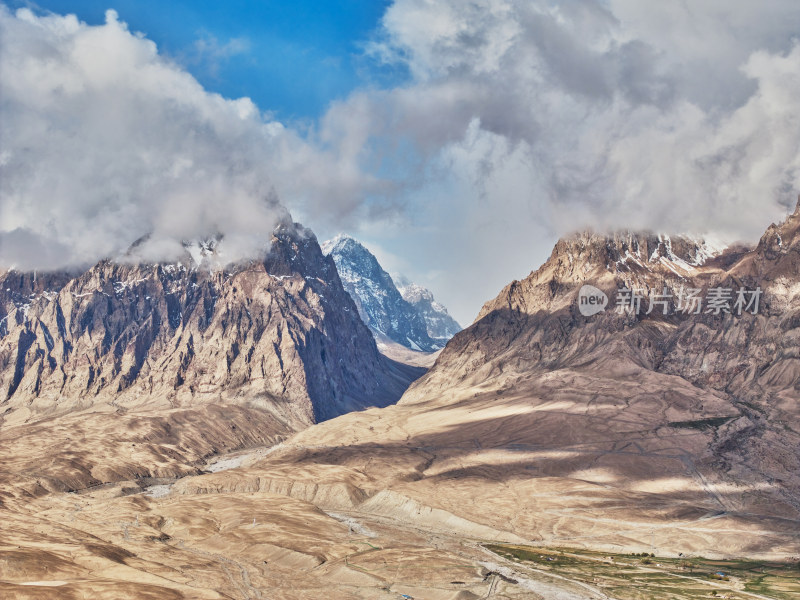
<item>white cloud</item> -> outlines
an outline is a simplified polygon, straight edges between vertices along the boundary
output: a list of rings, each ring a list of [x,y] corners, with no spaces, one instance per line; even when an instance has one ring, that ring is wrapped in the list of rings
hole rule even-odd
[[[119,252],[148,232],[154,240],[173,239],[173,253],[178,253],[180,240],[223,233],[234,247],[244,246],[251,252],[265,241],[264,232],[270,230],[280,209],[268,201],[271,183],[263,159],[276,139],[275,128],[263,120],[249,99],[229,100],[206,92],[190,75],[158,56],[154,43],[130,33],[111,10],[104,26],[90,27],[69,16],[37,17],[25,9],[13,16],[0,8],[3,153],[0,214],[1,258],[27,268],[80,264]],[[29,252],[21,255],[8,231],[31,240]]]
[[[785,209],[797,192],[797,142],[800,125],[793,117],[800,101],[797,91],[800,56],[791,39],[800,22],[800,10],[794,2],[772,0],[768,8],[709,0],[688,4],[660,3],[655,7],[638,2],[480,0],[466,4],[456,0],[396,0],[383,19],[386,33],[380,56],[408,62],[415,83],[389,92],[357,95],[330,111],[340,129],[364,131],[361,136],[408,136],[429,161],[450,161],[454,153],[473,155],[470,177],[484,195],[485,178],[502,171],[509,160],[523,161],[528,181],[516,180],[529,194],[529,203],[560,232],[590,224],[701,230],[721,227],[728,236],[748,236]],[[487,212],[507,211],[505,196],[488,196]],[[475,152],[475,138],[496,139],[488,153]],[[717,75],[710,82],[706,75],[715,70]]]
[[[800,24],[800,6],[789,0],[770,0],[760,4],[711,0],[683,3],[644,3],[637,0],[473,0],[396,0],[383,19],[383,35],[369,48],[374,57],[407,64],[413,80],[394,90],[359,93],[332,108],[328,116],[340,131],[359,131],[361,139],[405,139],[417,152],[411,156],[420,168],[415,174],[408,214],[421,231],[407,232],[447,269],[432,289],[465,322],[468,304],[474,316],[481,293],[473,287],[476,265],[483,277],[504,282],[524,275],[545,258],[555,237],[579,228],[647,228],[677,232],[716,232],[724,237],[754,240],[769,222],[780,219],[800,192],[800,118],[800,50],[792,42]],[[500,285],[482,288],[483,300],[496,292]],[[383,235],[373,226],[368,235]],[[397,230],[392,222],[383,231]],[[462,227],[461,236],[450,230]]]
[[[210,57],[213,59],[227,59],[237,55],[244,54],[250,51],[251,45],[249,39],[242,37],[231,38],[227,42],[222,43],[214,36],[204,32],[194,43],[194,48],[200,57]]]
[[[193,44],[192,51],[183,59],[186,63],[203,66],[207,73],[213,77],[218,77],[221,65],[234,57],[248,54],[251,49],[251,41],[245,37],[238,37],[232,38],[225,42],[221,42],[217,37],[203,30]]]
[[[225,255],[232,260],[263,250],[275,221],[285,211],[275,200],[276,190],[294,209],[312,211],[323,191],[336,201],[353,203],[373,180],[353,166],[353,157],[335,147],[317,150],[293,131],[269,119],[247,98],[230,100],[208,92],[182,68],[160,56],[154,43],[130,31],[113,10],[107,12],[104,26],[88,26],[72,16],[37,16],[25,8],[13,14],[0,4],[0,103],[0,263],[21,268],[52,268],[90,263],[125,250],[142,235],[150,234],[148,245],[140,250],[151,258],[170,258],[180,252],[180,240],[223,234]]]
[[[795,0],[658,2],[631,0],[396,0],[385,13],[381,32],[369,46],[371,57],[405,64],[411,79],[393,89],[362,88],[331,107],[318,123],[301,133],[271,120],[246,99],[228,100],[207,92],[184,70],[160,57],[153,43],[128,31],[112,12],[106,25],[91,28],[72,17],[36,17],[26,10],[15,16],[0,8],[0,74],[2,81],[0,172],[0,259],[20,261],[19,252],[51,265],[55,256],[85,262],[116,251],[149,230],[162,242],[221,231],[242,237],[236,253],[244,253],[270,224],[276,209],[263,201],[272,189],[304,221],[326,237],[358,222],[364,238],[419,267],[403,270],[432,289],[461,322],[469,322],[480,304],[513,278],[525,275],[545,258],[556,236],[581,227],[646,227],[675,232],[713,230],[729,238],[753,239],[770,221],[779,220],[800,189],[800,51],[793,40],[800,27],[800,7]]]

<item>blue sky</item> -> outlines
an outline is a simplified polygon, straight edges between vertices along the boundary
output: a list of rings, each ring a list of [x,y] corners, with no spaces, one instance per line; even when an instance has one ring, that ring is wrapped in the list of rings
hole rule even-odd
[[[387,0],[340,0],[333,2],[322,0],[217,0],[185,0],[165,2],[150,0],[41,0],[33,3],[14,0],[6,3],[12,8],[27,6],[38,12],[49,11],[60,14],[75,14],[89,25],[103,24],[106,9],[114,9],[129,27],[157,43],[160,52],[179,62],[209,90],[230,98],[249,96],[261,110],[273,112],[283,122],[319,118],[331,101],[344,98],[352,90],[361,86],[392,86],[404,78],[403,70],[382,66],[364,55],[364,43],[374,36],[386,7],[391,3]]]

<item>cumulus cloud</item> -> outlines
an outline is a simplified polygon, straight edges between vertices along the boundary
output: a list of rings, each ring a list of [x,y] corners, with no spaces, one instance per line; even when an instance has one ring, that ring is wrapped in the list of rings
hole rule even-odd
[[[719,229],[730,236],[750,236],[763,222],[782,213],[798,192],[798,122],[800,51],[791,39],[800,23],[800,10],[794,1],[774,0],[758,6],[712,0],[652,5],[629,1],[476,0],[466,4],[457,0],[397,0],[384,15],[384,38],[371,47],[379,58],[407,63],[414,82],[400,89],[354,96],[330,111],[339,129],[368,129],[373,136],[410,137],[426,159],[423,163],[460,161],[481,193],[486,182],[515,162],[528,174],[517,181],[529,193],[531,206],[558,232],[587,225],[673,228],[679,230]],[[490,197],[486,211],[504,210],[504,197]]]
[[[0,264],[22,268],[56,268],[81,265],[123,252],[139,237],[150,236],[139,250],[150,258],[172,258],[181,251],[180,241],[222,235],[224,257],[234,260],[262,252],[275,222],[286,212],[275,199],[278,192],[300,210],[313,205],[322,190],[338,189],[352,197],[370,188],[370,178],[351,166],[353,158],[333,148],[315,149],[300,136],[264,114],[247,98],[232,100],[208,92],[182,68],[160,56],[153,42],[129,30],[113,10],[107,12],[105,25],[90,26],[71,16],[37,16],[25,8],[13,14],[0,4],[0,128]]]
[[[90,27],[69,16],[37,17],[25,9],[13,16],[4,8],[0,11],[2,78],[2,171],[0,217],[3,259],[22,268],[61,266],[60,261],[79,264],[117,253],[147,233],[158,244],[171,239],[164,252],[177,255],[181,240],[223,233],[236,246],[261,247],[277,216],[275,204],[268,201],[270,178],[260,160],[280,130],[263,120],[249,99],[229,100],[206,92],[190,75],[159,57],[154,43],[130,33],[112,10],[107,13],[105,26]],[[19,246],[21,231],[30,243]]]
[[[2,82],[0,173],[0,259],[20,261],[19,250],[51,265],[55,256],[87,261],[116,251],[148,231],[162,248],[179,239],[217,233],[240,237],[236,254],[244,253],[273,221],[276,205],[265,200],[273,189],[301,220],[328,236],[347,224],[391,256],[407,256],[410,274],[432,289],[462,322],[469,322],[479,304],[512,278],[523,276],[542,261],[557,236],[579,228],[651,228],[753,240],[770,221],[780,220],[800,189],[800,49],[794,39],[800,25],[800,5],[794,0],[749,3],[724,0],[648,3],[632,0],[394,0],[366,51],[373,60],[400,65],[410,76],[396,88],[359,88],[301,133],[276,122],[246,99],[229,100],[207,92],[185,71],[159,56],[155,44],[127,30],[112,11],[105,25],[92,28],[71,18],[0,10],[0,75]],[[14,255],[3,249],[14,234]],[[243,50],[222,45],[223,55]]]
[[[686,3],[643,3],[637,0],[471,0],[396,0],[384,15],[382,32],[368,48],[375,59],[407,65],[412,80],[397,89],[359,93],[333,107],[328,116],[338,130],[359,130],[364,138],[411,140],[418,166],[412,220],[432,231],[421,243],[436,252],[437,260],[453,265],[430,284],[464,321],[468,305],[477,306],[474,294],[461,294],[463,282],[471,282],[477,269],[488,282],[484,298],[513,277],[520,277],[539,264],[557,236],[582,228],[647,228],[670,232],[714,233],[722,238],[753,240],[770,221],[781,219],[800,191],[800,50],[794,40],[800,24],[800,7],[793,0],[769,0],[758,4],[708,0]],[[451,243],[464,235],[450,230],[456,223],[470,231],[469,249]]]

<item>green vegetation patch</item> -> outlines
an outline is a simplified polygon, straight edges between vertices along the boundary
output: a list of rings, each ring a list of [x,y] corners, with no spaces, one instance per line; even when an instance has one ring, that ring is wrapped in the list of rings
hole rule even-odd
[[[732,600],[746,600],[755,598],[754,594],[777,600],[790,600],[800,598],[800,561],[780,563],[749,560],[713,560],[697,557],[664,558],[648,553],[620,554],[583,550],[499,544],[487,544],[487,549],[507,559],[526,564],[539,571],[548,571],[563,577],[591,585],[620,600],[693,600],[703,598],[728,598]]]
[[[725,424],[736,417],[714,417],[712,418],[700,419],[696,420],[672,422],[668,423],[669,427],[677,428],[694,429],[702,430],[716,428]]]

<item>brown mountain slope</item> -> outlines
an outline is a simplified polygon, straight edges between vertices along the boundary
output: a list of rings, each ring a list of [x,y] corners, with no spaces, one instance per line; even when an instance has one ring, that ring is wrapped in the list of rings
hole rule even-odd
[[[558,243],[547,263],[523,281],[512,283],[484,308],[474,324],[454,337],[425,376],[416,381],[396,406],[347,415],[294,436],[261,465],[260,477],[267,480],[287,462],[359,472],[366,497],[384,497],[350,506],[364,514],[401,515],[402,498],[464,518],[473,523],[548,544],[636,550],[737,555],[790,554],[800,550],[800,432],[798,428],[798,362],[800,210],[780,225],[771,227],[756,248],[735,247],[716,256],[689,239],[623,234],[609,238],[586,233]],[[718,286],[736,291],[763,291],[758,311],[708,313],[684,314],[677,310],[679,289],[697,288],[705,299]],[[590,317],[580,314],[577,295],[586,283],[605,291],[612,300],[605,311]],[[617,289],[640,289],[645,299],[639,314],[617,313],[614,304]],[[647,315],[647,295],[666,289],[674,297]],[[197,477],[197,484],[210,477],[218,487],[230,475]]]
[[[129,264],[104,261],[79,275],[6,272],[0,276],[0,446],[10,468],[5,479],[24,480],[24,488],[34,494],[46,489],[76,489],[138,477],[164,477],[194,472],[204,457],[221,451],[270,444],[292,432],[347,411],[393,403],[422,371],[384,358],[342,286],[332,260],[322,255],[314,235],[297,224],[286,223],[275,231],[265,260],[211,269],[212,249],[199,265],[189,254],[176,264]]]
[[[663,259],[664,242],[584,235],[559,243],[545,265],[522,282],[513,282],[484,307],[474,326],[456,337],[439,358],[435,367],[409,390],[402,403],[429,400],[438,389],[457,395],[479,385],[481,390],[516,390],[528,380],[551,380],[562,373],[574,373],[613,385],[633,384],[636,395],[662,396],[673,413],[681,405],[668,397],[685,395],[688,414],[651,414],[653,427],[705,419],[713,397],[716,417],[736,416],[717,427],[708,427],[708,458],[725,476],[740,482],[782,482],[774,490],[795,510],[800,509],[800,482],[790,475],[800,472],[798,424],[800,387],[800,206],[783,224],[771,226],[753,251],[735,247],[701,265],[685,269],[693,250],[685,250],[673,260]],[[644,299],[639,315],[620,314],[610,306],[605,312],[586,318],[579,313],[576,294],[585,283],[603,289],[611,299],[619,288],[640,289],[645,299],[651,292],[672,294],[665,316],[660,305],[648,316]],[[677,305],[680,289],[697,288],[705,299],[712,288],[732,289],[731,310],[738,290],[763,290],[757,313],[717,314],[703,306],[700,314],[681,314]],[[586,383],[586,396],[591,398],[594,384]],[[630,254],[638,244],[644,252]],[[637,260],[635,254],[651,257]]]
[[[254,404],[273,411],[291,423],[305,425],[365,406],[386,404],[398,398],[410,377],[381,356],[343,289],[331,259],[323,256],[313,235],[296,225],[283,227],[274,237],[267,259],[220,269],[198,268],[190,258],[175,264],[122,264],[105,261],[72,279],[62,274],[5,273],[0,279],[0,386],[6,424],[108,403],[118,408],[172,408],[218,401]]]
[[[611,588],[550,577],[548,570],[510,565],[481,547],[479,542],[499,541],[658,554],[786,558],[799,553],[797,374],[797,214],[769,230],[756,248],[732,248],[719,255],[688,239],[626,234],[607,238],[588,234],[559,242],[547,263],[523,281],[510,284],[439,356],[433,368],[396,405],[351,413],[315,425],[270,448],[232,454],[210,467],[191,457],[258,442],[236,440],[248,415],[214,411],[210,439],[188,445],[182,439],[195,413],[170,412],[172,442],[153,444],[150,430],[168,428],[159,414],[106,414],[130,431],[132,462],[161,480],[137,480],[61,494],[53,472],[81,472],[95,439],[107,439],[103,426],[68,416],[24,426],[41,428],[22,445],[18,439],[0,439],[0,448],[13,471],[5,476],[2,498],[7,545],[0,548],[0,591],[21,598],[106,596],[118,598],[396,598],[401,594],[439,600],[491,597],[583,599],[727,595],[738,599],[771,597],[743,590],[742,581],[718,582],[696,573],[671,586],[655,565],[647,567],[647,590]],[[697,288],[705,295],[716,286],[764,290],[758,314],[681,314],[672,301],[645,315],[615,313],[615,290],[625,285],[643,292]],[[70,436],[75,455],[28,465],[20,451],[36,453],[47,433]],[[584,317],[577,306],[579,289],[592,283],[613,298],[604,312]],[[101,465],[120,451],[108,442],[99,447]],[[139,492],[149,483],[165,483],[157,495]],[[117,470],[115,478],[137,477],[140,472]]]

